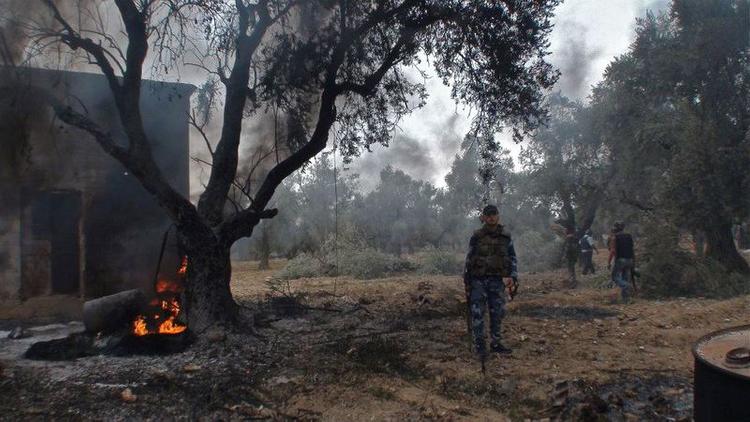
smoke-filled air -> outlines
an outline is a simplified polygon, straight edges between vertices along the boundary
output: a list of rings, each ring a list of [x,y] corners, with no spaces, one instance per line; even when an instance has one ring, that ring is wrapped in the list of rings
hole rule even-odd
[[[750,416],[750,283],[750,0],[0,0],[0,420],[147,420],[750,421]]]

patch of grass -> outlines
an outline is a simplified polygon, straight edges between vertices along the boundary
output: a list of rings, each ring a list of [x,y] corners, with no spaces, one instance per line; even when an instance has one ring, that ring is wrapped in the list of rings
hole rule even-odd
[[[383,336],[379,336],[358,345],[354,345],[349,354],[351,359],[365,369],[371,372],[405,372],[408,368],[405,364],[405,359],[404,355],[405,348],[401,342],[396,339]]]
[[[518,307],[518,314],[529,317],[544,319],[562,319],[582,321],[607,318],[617,316],[618,313],[607,309],[595,307],[571,306],[546,306],[531,304],[524,304]]]
[[[396,338],[379,335],[364,341],[356,341],[350,338],[339,339],[328,344],[325,348],[327,352],[346,356],[360,370],[372,373],[382,373],[393,374],[412,379],[417,377],[420,369],[409,363],[405,355],[406,349],[403,342]]]
[[[456,275],[462,274],[464,265],[464,260],[462,256],[454,252],[431,248],[429,248],[416,255],[417,267],[417,271],[421,274]]]
[[[506,412],[508,404],[513,402],[513,391],[511,387],[501,382],[496,382],[488,378],[481,377],[475,378],[466,378],[444,377],[440,380],[440,390],[443,396],[453,400],[462,401],[469,399],[476,402]],[[479,364],[477,361],[477,371],[479,371]]]
[[[392,401],[396,398],[395,394],[391,391],[385,388],[378,386],[370,386],[367,390],[370,394],[379,399],[386,401]]]
[[[307,313],[307,308],[302,302],[300,296],[289,296],[285,295],[281,296],[269,296],[267,298],[268,305],[274,314],[281,317],[295,317],[303,315]]]

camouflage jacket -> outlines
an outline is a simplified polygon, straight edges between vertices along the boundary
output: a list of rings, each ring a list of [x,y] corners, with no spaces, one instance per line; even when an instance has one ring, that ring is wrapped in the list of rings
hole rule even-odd
[[[517,277],[517,258],[511,236],[503,227],[499,225],[493,229],[485,225],[474,233],[470,239],[468,252],[466,256],[464,278],[471,277],[491,276],[508,277]]]

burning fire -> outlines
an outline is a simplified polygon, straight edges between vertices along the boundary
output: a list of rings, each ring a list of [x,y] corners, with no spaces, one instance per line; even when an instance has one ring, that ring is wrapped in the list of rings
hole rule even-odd
[[[180,267],[177,272],[178,274],[179,275],[183,277],[186,276],[187,272],[188,264],[188,257],[184,256]]]
[[[140,336],[152,334],[178,334],[186,330],[186,326],[177,321],[180,311],[179,294],[183,291],[183,287],[181,283],[165,279],[159,279],[155,286],[157,297],[149,304],[151,308],[148,313],[150,315],[138,315],[133,322],[133,334]],[[182,279],[186,275],[188,261],[186,256],[185,256],[177,273]]]

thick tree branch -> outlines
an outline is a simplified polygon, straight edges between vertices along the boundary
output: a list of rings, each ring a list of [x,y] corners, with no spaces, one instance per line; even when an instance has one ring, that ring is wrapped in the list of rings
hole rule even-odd
[[[237,45],[234,64],[226,82],[226,88],[222,132],[214,154],[214,162],[206,189],[199,199],[198,208],[200,214],[212,225],[217,225],[221,222],[224,203],[232,183],[236,176],[243,119],[247,97],[247,92],[253,56],[272,22],[265,0],[253,6],[245,6],[241,0],[237,0],[236,5],[239,15]],[[259,20],[256,24],[251,22],[256,14]],[[251,34],[246,33],[252,24],[253,28]]]
[[[642,202],[628,196],[625,190],[621,190],[619,200],[621,203],[629,205],[634,207],[641,211],[647,212],[651,212],[655,211],[655,207],[649,204],[645,204]]]
[[[426,21],[423,26],[410,28],[405,31],[374,73],[368,76],[363,84],[336,83],[338,71],[343,64],[348,50],[355,42],[365,36],[369,30],[407,10],[417,4],[419,0],[407,0],[395,8],[375,13],[370,18],[354,29],[346,31],[346,20],[342,20],[342,34],[339,42],[333,51],[330,62],[326,68],[325,78],[315,130],[305,145],[271,169],[255,196],[252,207],[223,224],[221,231],[222,242],[233,242],[239,238],[249,236],[260,220],[259,216],[270,201],[276,189],[287,177],[325,149],[330,130],[336,119],[336,98],[344,92],[350,90],[364,96],[369,96],[386,75],[400,60],[400,56],[404,48],[412,41],[418,30],[430,25],[434,20]]]
[[[369,97],[374,92],[376,87],[382,80],[386,73],[402,60],[401,55],[405,47],[413,40],[415,33],[411,31],[408,35],[402,35],[394,46],[389,52],[377,70],[366,77],[364,82],[360,84],[352,82],[343,82],[336,85],[336,90],[337,94],[347,92],[353,92],[358,94],[363,97]]]

